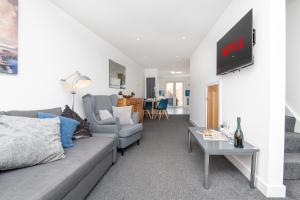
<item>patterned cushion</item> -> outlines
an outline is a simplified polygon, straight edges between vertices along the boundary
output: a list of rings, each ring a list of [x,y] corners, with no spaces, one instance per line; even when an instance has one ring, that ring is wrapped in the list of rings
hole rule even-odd
[[[64,158],[65,158],[64,151],[61,143],[60,136],[60,122],[59,118],[46,119],[42,119],[21,117],[1,115],[0,120],[0,170],[6,170],[25,167],[50,162]]]

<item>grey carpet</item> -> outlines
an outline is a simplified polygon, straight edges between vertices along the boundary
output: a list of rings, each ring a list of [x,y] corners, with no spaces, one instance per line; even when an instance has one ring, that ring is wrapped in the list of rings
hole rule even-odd
[[[284,184],[286,185],[286,193],[290,200],[291,199],[295,199],[299,200],[300,198],[300,180],[284,180]]]
[[[89,200],[185,200],[214,199],[218,200],[223,199],[237,200],[240,199],[244,200],[265,199],[263,195],[256,189],[250,189],[248,181],[225,157],[221,156],[211,157],[210,179],[211,181],[209,190],[203,189],[203,180],[204,176],[203,169],[203,154],[197,145],[193,142],[193,152],[188,154],[187,147],[187,127],[190,126],[186,118],[173,116],[168,120],[146,120],[144,126],[144,131],[140,146],[134,145],[127,149],[123,157],[119,155],[118,161],[107,173],[87,198]]]

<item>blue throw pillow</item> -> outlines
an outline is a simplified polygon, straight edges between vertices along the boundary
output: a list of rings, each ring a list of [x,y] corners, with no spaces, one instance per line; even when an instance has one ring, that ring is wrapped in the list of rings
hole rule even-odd
[[[73,135],[74,132],[79,124],[79,122],[75,120],[69,118],[58,116],[54,114],[48,113],[38,112],[38,118],[44,119],[45,118],[50,118],[59,117],[60,119],[60,129],[61,141],[64,148],[66,148],[74,146],[72,139]]]

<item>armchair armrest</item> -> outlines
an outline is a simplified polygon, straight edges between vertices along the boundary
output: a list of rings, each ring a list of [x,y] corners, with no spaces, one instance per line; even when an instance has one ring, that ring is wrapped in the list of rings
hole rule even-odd
[[[91,130],[92,132],[99,133],[114,133],[118,134],[119,130],[119,125],[120,123],[118,118],[112,118],[104,120],[98,121],[94,116],[94,119],[92,123],[90,124]]]
[[[139,113],[137,112],[133,112],[132,115],[132,119],[134,124],[138,124],[139,122]]]
[[[99,121],[100,120],[95,120],[95,122],[99,125],[119,125],[119,119],[115,117],[111,118]]]
[[[94,133],[113,133],[118,134],[119,130],[119,126],[117,125],[104,125],[92,124],[91,123],[90,128],[93,134]]]

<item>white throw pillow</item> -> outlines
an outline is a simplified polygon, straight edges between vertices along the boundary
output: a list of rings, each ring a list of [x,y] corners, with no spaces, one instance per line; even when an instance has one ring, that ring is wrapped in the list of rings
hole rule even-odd
[[[121,125],[132,124],[133,124],[133,121],[131,117],[132,111],[132,106],[116,107],[113,106],[112,108],[113,112],[113,116],[119,118],[120,122]]]
[[[99,110],[99,115],[101,120],[109,119],[113,117],[111,113],[107,110]]]
[[[10,116],[0,115],[0,171],[31,166],[39,164],[46,163],[65,158],[64,151],[61,141],[60,134],[60,120],[58,117],[54,118],[41,119],[35,118],[18,117]]]

